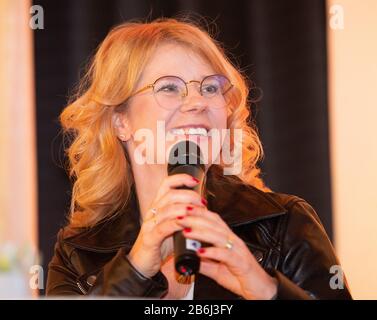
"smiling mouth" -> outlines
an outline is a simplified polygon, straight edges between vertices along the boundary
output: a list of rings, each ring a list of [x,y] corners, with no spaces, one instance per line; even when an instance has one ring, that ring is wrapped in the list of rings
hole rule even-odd
[[[174,128],[169,130],[168,133],[169,133],[175,136],[191,135],[202,136],[206,137],[210,136],[209,131],[204,127],[187,127],[183,128]]]

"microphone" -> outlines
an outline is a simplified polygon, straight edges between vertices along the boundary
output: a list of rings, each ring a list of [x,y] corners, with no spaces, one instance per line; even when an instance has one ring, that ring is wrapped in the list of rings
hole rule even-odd
[[[184,140],[176,143],[170,150],[167,171],[169,176],[174,174],[185,173],[190,175],[199,180],[198,184],[192,188],[185,186],[178,187],[177,189],[190,189],[202,194],[203,183],[205,172],[205,168],[201,151],[199,147],[195,142],[188,140]],[[186,238],[181,231],[176,231],[173,236],[174,242],[175,268],[178,273],[185,276],[195,275],[199,271],[200,263],[200,259],[196,253],[197,250],[202,247],[202,243],[199,241]]]

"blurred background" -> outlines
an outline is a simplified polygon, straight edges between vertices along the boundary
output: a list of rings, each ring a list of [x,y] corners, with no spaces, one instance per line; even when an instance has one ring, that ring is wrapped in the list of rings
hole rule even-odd
[[[377,278],[374,273],[377,267],[377,194],[374,183],[377,179],[377,105],[375,97],[377,90],[377,0],[283,0],[214,1],[184,0],[155,1],[149,0],[39,0],[0,0],[0,157],[0,298],[43,294],[48,262],[52,257],[58,229],[65,225],[69,207],[71,187],[64,165],[64,151],[58,118],[90,57],[112,27],[129,19],[150,20],[159,17],[175,17],[188,14],[205,26],[224,46],[231,58],[263,92],[263,99],[252,107],[252,120],[256,121],[265,151],[265,158],[261,165],[265,182],[273,191],[295,194],[307,200],[316,209],[333,243],[355,299],[377,299]],[[13,287],[13,292],[3,288]]]

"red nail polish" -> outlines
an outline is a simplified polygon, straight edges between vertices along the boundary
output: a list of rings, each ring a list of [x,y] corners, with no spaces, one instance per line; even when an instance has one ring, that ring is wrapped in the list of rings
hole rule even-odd
[[[205,253],[206,250],[204,248],[200,248],[199,247],[198,252],[202,254]]]
[[[184,232],[188,233],[192,231],[192,229],[188,227],[189,228],[184,228]]]
[[[187,206],[186,209],[190,211],[193,210],[193,207],[189,206]]]
[[[208,203],[206,199],[202,198],[201,201],[203,205],[207,206]]]
[[[199,183],[199,180],[197,178],[193,177],[191,178],[197,183]]]
[[[185,216],[177,216],[177,219],[182,220],[184,217]]]

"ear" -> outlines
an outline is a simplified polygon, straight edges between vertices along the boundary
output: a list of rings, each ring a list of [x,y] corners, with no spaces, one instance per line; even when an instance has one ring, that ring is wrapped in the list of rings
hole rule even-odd
[[[131,132],[128,120],[125,114],[123,113],[118,112],[114,112],[112,119],[115,130],[118,137],[121,141],[128,141],[131,137]]]

